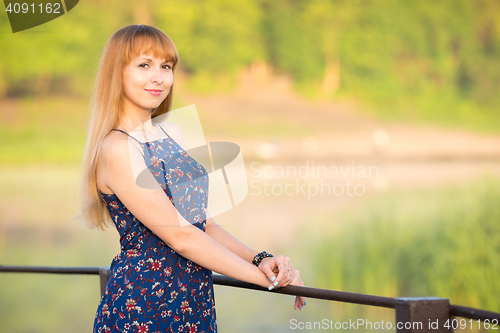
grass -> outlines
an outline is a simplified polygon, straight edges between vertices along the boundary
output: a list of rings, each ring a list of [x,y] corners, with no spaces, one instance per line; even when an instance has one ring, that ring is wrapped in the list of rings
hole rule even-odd
[[[325,288],[393,297],[411,297],[432,296],[448,298],[452,304],[462,305],[500,312],[500,284],[500,263],[498,259],[500,255],[500,182],[496,179],[484,178],[481,182],[437,190],[425,190],[408,193],[389,193],[368,203],[365,209],[353,210],[337,216],[331,231],[326,234],[314,249],[314,271],[318,272],[316,277],[318,285]]]

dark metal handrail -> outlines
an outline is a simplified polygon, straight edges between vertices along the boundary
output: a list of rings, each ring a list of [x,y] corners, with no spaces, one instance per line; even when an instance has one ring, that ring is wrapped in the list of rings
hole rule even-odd
[[[392,308],[396,310],[396,321],[404,323],[416,322],[425,318],[437,318],[444,321],[454,316],[480,320],[497,320],[500,325],[500,313],[493,312],[456,305],[451,305],[447,299],[430,297],[426,298],[395,298],[314,288],[294,286],[288,286],[270,291],[266,288],[253,284],[237,280],[221,275],[213,274],[213,280],[214,284],[241,288],[311,298],[381,307]],[[100,275],[101,293],[103,293],[110,274],[109,267],[55,267],[33,266],[8,266],[0,265],[0,272],[35,273],[78,274]],[[397,332],[431,332],[436,333],[454,331],[450,328],[441,327],[444,322],[440,322],[439,329],[416,328],[397,328]]]
[[[487,319],[491,320],[494,319],[498,320],[500,326],[500,313],[497,313],[489,311],[472,308],[463,306],[455,305],[450,305],[451,315],[456,316],[472,319],[483,320]]]

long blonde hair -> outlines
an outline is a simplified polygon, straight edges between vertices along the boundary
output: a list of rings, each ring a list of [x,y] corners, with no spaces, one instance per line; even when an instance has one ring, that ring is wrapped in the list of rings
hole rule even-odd
[[[129,25],[118,30],[111,36],[106,45],[101,59],[93,91],[91,102],[91,114],[88,129],[88,135],[85,147],[82,164],[81,199],[81,211],[79,216],[92,228],[96,227],[103,230],[107,226],[112,225],[109,213],[101,198],[97,188],[97,179],[96,175],[98,154],[103,139],[120,120],[122,108],[123,85],[122,74],[124,66],[136,57],[142,54],[148,55],[153,54],[154,57],[168,60],[173,62],[172,70],[174,74],[179,57],[175,44],[167,35],[157,28],[146,25]],[[167,113],[171,109],[173,90],[173,85],[165,99],[152,113],[152,118]]]

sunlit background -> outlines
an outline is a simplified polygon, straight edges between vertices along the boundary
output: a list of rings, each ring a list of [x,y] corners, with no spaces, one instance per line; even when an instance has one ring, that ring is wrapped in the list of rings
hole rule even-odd
[[[458,1],[262,0],[167,1],[85,0],[61,18],[13,35],[5,12],[0,14],[0,265],[108,266],[119,250],[117,231],[90,231],[73,219],[77,213],[78,184],[92,87],[103,46],[114,31],[129,24],[151,24],[163,30],[177,45],[181,60],[176,79],[174,108],[196,104],[207,141],[229,141],[240,145],[247,168],[249,194],[243,202],[215,220],[253,249],[290,256],[293,266],[299,269],[307,286],[393,297],[437,296],[450,299],[451,303],[500,312],[500,2],[493,0]],[[97,276],[0,273],[0,332],[90,332],[100,295]],[[306,321],[363,319],[394,321],[394,310],[309,299],[303,312],[293,310],[293,297],[215,286],[219,332],[290,332],[290,320]]]

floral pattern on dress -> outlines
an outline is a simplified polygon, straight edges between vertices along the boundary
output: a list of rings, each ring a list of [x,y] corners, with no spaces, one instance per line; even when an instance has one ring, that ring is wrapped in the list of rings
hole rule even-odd
[[[109,212],[119,234],[121,251],[112,261],[110,267],[110,277],[98,307],[94,322],[94,333],[123,332],[155,333],[160,332],[217,332],[212,272],[178,254],[136,218],[123,204],[116,195],[101,193],[101,197]],[[158,141],[141,143],[148,168],[183,218],[205,232],[206,218],[205,212],[208,196],[208,175],[205,169],[185,152],[174,140],[169,137]]]

